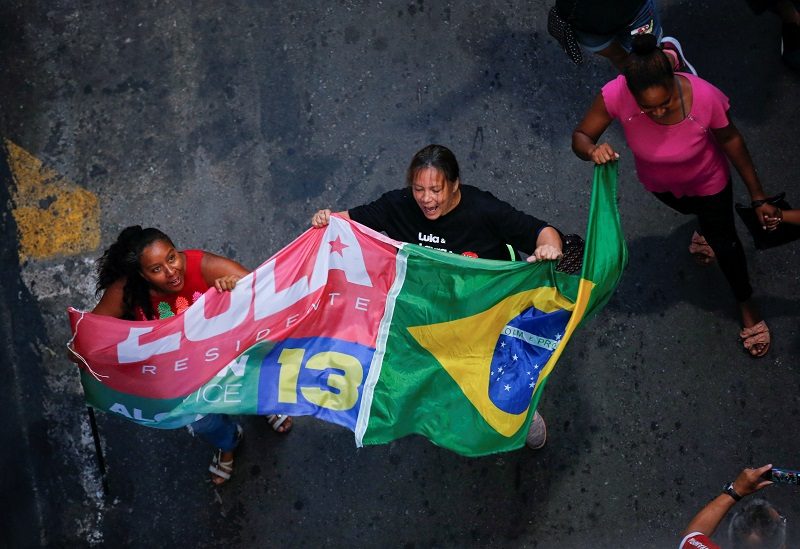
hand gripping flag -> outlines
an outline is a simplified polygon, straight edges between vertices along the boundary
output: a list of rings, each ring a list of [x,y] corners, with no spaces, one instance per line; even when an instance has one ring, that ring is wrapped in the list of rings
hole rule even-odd
[[[207,292],[183,313],[163,320],[130,322],[68,309],[73,335],[70,346],[80,360],[82,382],[88,404],[151,427],[172,428],[186,424],[208,413],[310,415],[353,429],[357,445],[384,443],[415,432],[462,455],[475,456],[520,448],[547,380],[570,337],[581,322],[604,305],[613,293],[628,258],[616,205],[616,165],[596,167],[581,276],[555,271],[555,262],[504,262],[469,258],[396,242],[355,223],[334,216],[326,229],[310,229],[239,282],[232,293]]]

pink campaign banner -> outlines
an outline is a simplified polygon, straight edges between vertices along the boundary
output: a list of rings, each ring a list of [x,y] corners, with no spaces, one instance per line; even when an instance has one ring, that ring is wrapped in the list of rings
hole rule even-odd
[[[359,344],[374,349],[377,335],[385,310],[387,296],[395,279],[397,249],[399,244],[361,225],[335,218],[326,229],[311,229],[238,282],[234,291],[221,293],[211,288],[182,314],[161,320],[147,321],[127,321],[68,309],[73,335],[72,348],[86,361],[81,366],[108,387],[127,394],[156,399],[180,398],[194,392],[254,344],[266,341],[278,342],[288,338],[327,337]]]

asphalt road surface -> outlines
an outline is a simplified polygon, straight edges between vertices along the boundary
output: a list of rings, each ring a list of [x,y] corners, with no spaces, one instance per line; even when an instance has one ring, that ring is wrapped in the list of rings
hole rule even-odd
[[[2,542],[7,546],[256,547],[675,547],[689,518],[745,466],[769,463],[800,469],[798,280],[800,243],[758,253],[743,235],[756,294],[775,338],[767,358],[753,360],[741,351],[737,311],[718,267],[699,269],[686,252],[695,222],[662,206],[640,186],[618,127],[606,135],[621,151],[620,209],[631,263],[611,303],[572,340],[549,383],[540,407],[550,429],[547,447],[472,459],[438,448],[419,436],[357,450],[348,430],[309,418],[298,418],[290,436],[277,436],[259,416],[243,419],[247,432],[231,483],[215,490],[208,481],[209,448],[183,431],[152,431],[99,411],[97,418],[107,472],[104,491],[76,367],[65,358],[66,307],[90,308],[95,304],[93,262],[126,225],[159,226],[181,246],[208,249],[255,267],[300,234],[317,208],[346,209],[403,184],[404,169],[414,152],[431,141],[448,145],[460,159],[463,182],[477,185],[568,232],[584,232],[592,168],[570,152],[570,133],[598,90],[615,73],[605,60],[590,57],[582,67],[573,65],[546,31],[547,1],[231,2],[87,2],[6,0],[0,4],[1,214],[0,336],[2,359]],[[664,29],[678,37],[699,73],[726,92],[768,192],[786,191],[799,204],[800,76],[781,65],[777,18],[751,14],[743,1],[662,1]],[[800,543],[800,487],[774,486],[763,493],[785,513],[793,547]],[[747,201],[744,185],[735,177],[736,200]]]

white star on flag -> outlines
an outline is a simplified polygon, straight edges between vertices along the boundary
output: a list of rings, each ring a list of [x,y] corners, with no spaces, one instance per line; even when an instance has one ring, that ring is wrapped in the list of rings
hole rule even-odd
[[[529,385],[529,388],[533,388],[535,387],[535,383],[531,382]]]
[[[504,387],[506,391],[510,391],[511,387],[509,384],[506,384]]]
[[[506,345],[504,341],[501,341],[500,346],[501,344],[501,348],[504,348]]]
[[[515,353],[512,357],[514,361],[518,360],[518,357]]]

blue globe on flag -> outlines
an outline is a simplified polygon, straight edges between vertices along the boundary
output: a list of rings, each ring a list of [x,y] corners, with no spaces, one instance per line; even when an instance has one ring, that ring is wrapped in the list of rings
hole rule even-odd
[[[550,313],[546,313],[534,307],[530,307],[507,323],[498,337],[489,372],[489,398],[500,409],[508,413],[518,414],[524,412],[529,407],[535,386],[541,372],[560,341],[571,313],[563,309]]]

